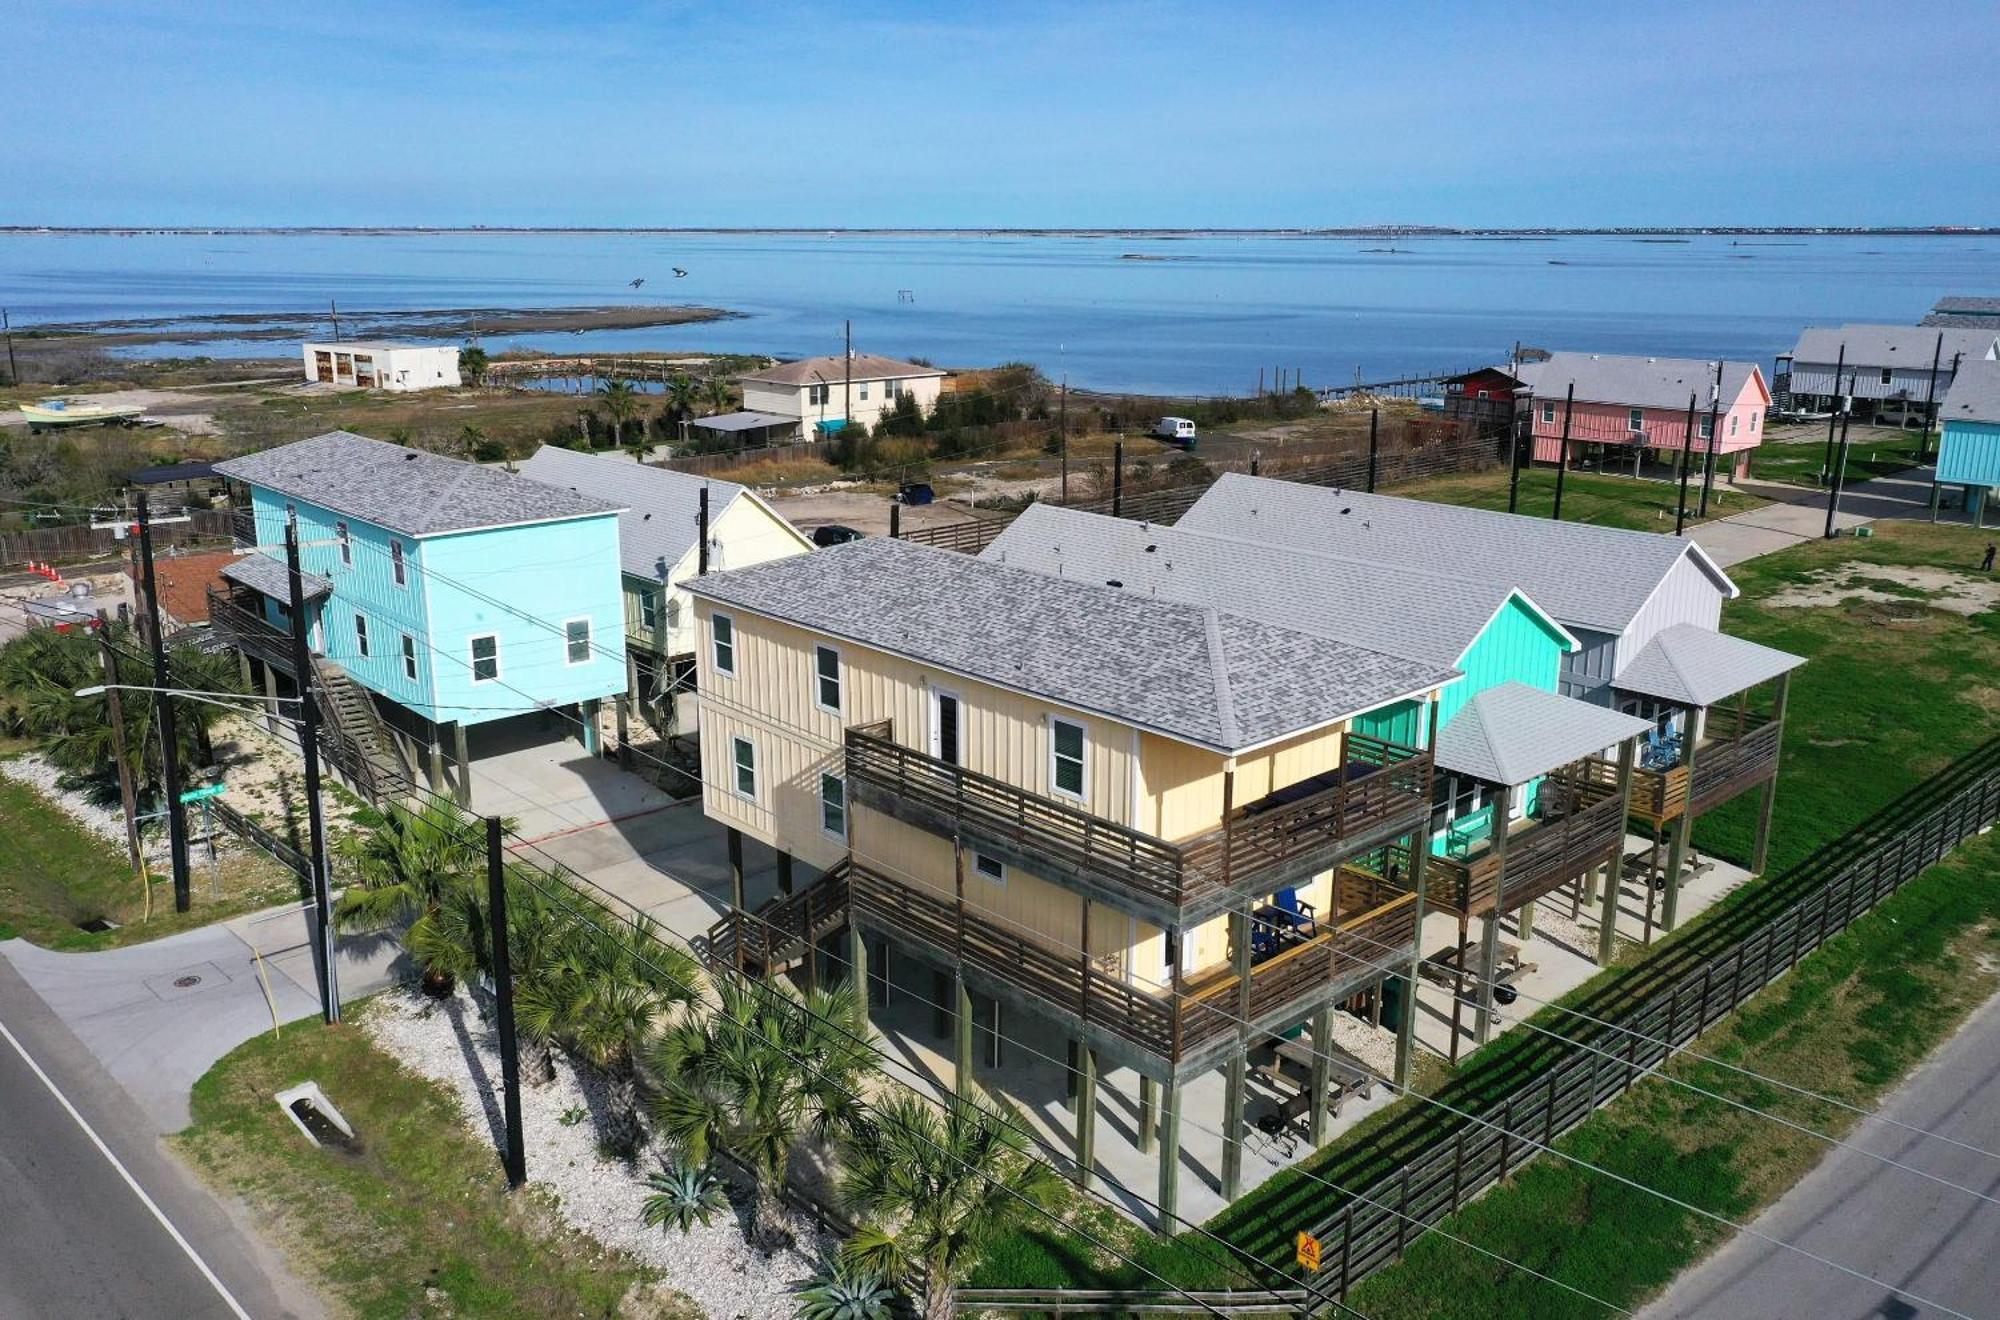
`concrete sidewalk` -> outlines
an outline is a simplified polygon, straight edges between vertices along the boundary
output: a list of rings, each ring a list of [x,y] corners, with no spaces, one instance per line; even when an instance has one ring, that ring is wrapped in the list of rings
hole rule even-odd
[[[1689,528],[1688,535],[1724,568],[1756,557],[1825,538],[1827,491],[1775,483],[1748,481],[1737,485],[1743,491],[1775,502],[1769,505]],[[1924,466],[1853,484],[1843,490],[1834,527],[1842,533],[1879,519],[1928,519],[1934,467]],[[1965,522],[1963,512],[1949,511],[1940,515],[1940,521]]]
[[[229,1051],[280,1023],[318,1015],[320,1004],[306,912],[288,906],[137,945],[94,953],[54,953],[18,939],[0,944],[0,953],[163,1133],[177,1132],[190,1122],[188,1103],[192,1085]],[[403,956],[398,945],[378,936],[342,937],[337,971],[344,1002],[371,994],[393,982]]]

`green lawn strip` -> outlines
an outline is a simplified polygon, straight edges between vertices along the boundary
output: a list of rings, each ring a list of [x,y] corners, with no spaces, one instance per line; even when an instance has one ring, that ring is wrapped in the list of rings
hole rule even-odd
[[[1673,532],[1679,492],[1678,484],[1572,471],[1564,477],[1563,521],[1637,530]],[[1508,474],[1504,467],[1483,472],[1427,478],[1393,487],[1388,493],[1438,502],[1505,511],[1509,501]],[[1551,469],[1533,468],[1522,471],[1516,512],[1541,517],[1552,515],[1556,476]],[[1711,499],[1710,517],[1721,517],[1761,507],[1769,501],[1718,485]],[[1689,482],[1688,522],[1698,522],[1699,484],[1698,473]]]
[[[232,1051],[196,1084],[192,1097],[193,1125],[172,1140],[213,1186],[248,1203],[301,1273],[315,1279],[354,1316],[393,1318],[423,1315],[516,1317],[698,1314],[656,1284],[653,1271],[565,1227],[533,1192],[509,1197],[494,1150],[474,1139],[446,1090],[407,1071],[370,1043],[351,1008],[347,1027],[296,1025],[279,1038],[266,1034]],[[308,1079],[318,1082],[362,1139],[359,1154],[336,1153],[309,1145],[273,1100],[274,1092]]]
[[[2000,986],[1993,964],[2000,896],[1990,880],[2000,860],[2000,840],[1991,836],[1971,842],[1865,916],[1699,1042],[1701,1052],[1868,1109]],[[1440,1227],[1622,1307],[1634,1308],[1730,1234],[1728,1227],[1560,1159],[1547,1156]],[[1655,1079],[1605,1110],[1557,1143],[1557,1149],[1739,1222],[1773,1201],[1826,1156],[1829,1144],[1709,1097]],[[1348,1300],[1363,1313],[1384,1320],[1400,1317],[1598,1317],[1604,1308],[1438,1235],[1416,1244],[1405,1261],[1365,1281]],[[1666,1071],[1704,1089],[1839,1137],[1855,1127],[1856,1115],[1709,1064],[1681,1058]]]
[[[1917,465],[1921,432],[1893,433],[1870,432],[1859,436],[1850,431],[1845,481],[1851,482],[1894,473]],[[1817,485],[1827,459],[1823,424],[1821,437],[1799,442],[1766,442],[1751,452],[1751,478],[1806,485]]]
[[[219,895],[200,848],[193,867],[190,912],[174,913],[171,886],[166,875],[154,875],[151,919],[143,922],[144,898],[121,849],[96,836],[27,784],[0,776],[0,938],[21,937],[44,947],[61,950],[103,949],[143,941],[289,900],[298,892],[290,873],[267,857],[238,855],[224,861]],[[85,931],[80,924],[101,917],[119,923],[114,930]]]

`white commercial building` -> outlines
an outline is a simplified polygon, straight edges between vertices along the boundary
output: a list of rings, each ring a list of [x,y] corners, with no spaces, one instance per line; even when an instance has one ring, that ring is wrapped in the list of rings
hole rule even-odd
[[[324,343],[304,343],[302,351],[305,381],[397,391],[460,387],[459,349],[452,345],[352,341]]]
[[[858,352],[849,357],[831,355],[784,363],[740,377],[745,411],[798,418],[802,435],[807,439],[822,431],[839,429],[847,420],[871,427],[896,407],[898,395],[909,394],[926,415],[935,408],[946,372],[936,368]]]

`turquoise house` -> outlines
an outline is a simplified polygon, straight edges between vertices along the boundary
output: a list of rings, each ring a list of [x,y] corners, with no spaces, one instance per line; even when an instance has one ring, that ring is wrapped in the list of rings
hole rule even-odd
[[[2000,362],[1977,361],[1962,363],[1940,409],[1942,429],[1935,481],[1938,486],[1957,485],[1965,488],[1967,507],[1974,512],[1976,522],[1983,527],[1987,492],[2000,485]]]
[[[479,747],[573,734],[595,752],[599,703],[627,691],[625,612],[621,586],[617,505],[503,471],[338,431],[216,465],[217,471],[244,490],[237,539],[255,552],[224,571],[231,589],[211,604],[218,632],[236,643],[254,680],[260,669],[266,691],[297,690],[288,638],[293,603],[283,550],[288,519],[296,515],[309,638],[337,757],[355,777],[412,778],[419,773],[443,788],[447,754],[455,763],[452,790],[466,797],[470,763]]]
[[[1565,656],[1579,648],[1579,640],[1521,590],[1505,582],[1441,574],[1034,504],[984,550],[984,557],[1020,567],[1168,599],[1217,607],[1401,657],[1426,661],[1458,671],[1437,702],[1438,727],[1443,730],[1477,694],[1510,682],[1551,694],[1558,692]],[[1488,836],[1492,797],[1487,784],[1438,773],[1433,851],[1459,850]],[[1420,700],[1390,704],[1353,720],[1355,731],[1417,748],[1431,745]],[[1538,803],[1535,784],[1513,799],[1519,812],[1531,813]]]

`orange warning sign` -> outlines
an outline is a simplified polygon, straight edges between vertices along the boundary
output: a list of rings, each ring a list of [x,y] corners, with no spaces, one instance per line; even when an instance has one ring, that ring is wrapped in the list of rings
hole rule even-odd
[[[1301,1230],[1296,1236],[1296,1258],[1299,1265],[1308,1272],[1317,1272],[1321,1267],[1321,1243],[1315,1236]]]

